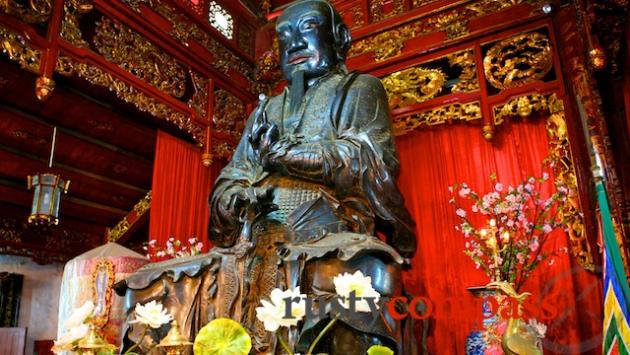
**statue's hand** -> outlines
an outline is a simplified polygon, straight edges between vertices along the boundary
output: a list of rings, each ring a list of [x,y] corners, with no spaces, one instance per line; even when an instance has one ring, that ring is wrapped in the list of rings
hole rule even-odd
[[[224,214],[228,219],[242,223],[246,220],[259,215],[263,215],[269,213],[278,209],[278,206],[273,203],[273,187],[248,187],[236,186],[227,191],[228,195],[226,199],[228,201],[223,205]]]

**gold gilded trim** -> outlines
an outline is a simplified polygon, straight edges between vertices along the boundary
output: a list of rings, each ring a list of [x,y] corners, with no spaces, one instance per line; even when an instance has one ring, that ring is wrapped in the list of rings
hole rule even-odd
[[[107,324],[112,303],[112,287],[115,282],[115,267],[111,260],[101,259],[96,264],[92,273],[91,283],[92,291],[92,300],[95,306],[95,312],[93,316],[93,324],[98,327],[101,328]],[[103,283],[103,278],[105,278],[106,283]]]
[[[207,49],[214,56],[211,65],[225,74],[231,69],[242,74],[252,82],[254,67],[244,61],[235,53],[221,44],[184,15],[183,13],[172,6],[160,0],[121,0],[136,12],[140,13],[140,4],[144,4],[168,20],[173,25],[169,34],[186,46],[191,39],[196,41]]]
[[[64,4],[64,16],[62,20],[60,35],[62,38],[75,46],[81,48],[88,48],[89,46],[87,42],[82,37],[82,33],[80,29],[78,20],[80,15],[91,9],[91,7],[84,7],[87,5],[71,0],[67,0]]]
[[[97,22],[93,41],[97,51],[109,61],[117,65],[141,80],[174,97],[181,98],[186,92],[186,71],[177,61],[143,37],[139,35],[118,21],[104,18]]]
[[[442,124],[455,121],[472,121],[482,119],[480,101],[466,103],[458,103],[446,105],[399,118],[395,118],[393,123],[395,135],[403,135],[412,131],[421,126],[429,126]]]
[[[400,14],[404,12],[403,0],[393,0],[393,8],[390,12],[386,13],[383,12],[383,6],[386,0],[370,0],[369,3],[370,3],[369,12],[371,22],[377,22]]]
[[[111,229],[108,234],[108,242],[115,242],[124,236],[133,224],[134,223],[129,223],[128,218],[131,214],[131,213],[135,213],[136,217],[135,217],[134,221],[138,220],[150,209],[152,196],[152,191],[149,191],[145,196],[134,205],[132,211],[128,214]]]
[[[449,40],[454,40],[469,34],[468,24],[470,20],[476,19],[496,12],[505,10],[524,3],[535,5],[542,5],[543,0],[482,0],[461,6],[452,8],[428,18],[424,17],[402,26],[367,37],[353,43],[349,53],[349,57],[356,56],[367,53],[374,53],[375,61],[379,62],[401,55],[404,42],[412,38],[438,32],[445,32]]]
[[[458,66],[463,69],[458,78],[459,80],[451,89],[451,93],[462,92],[471,92],[480,90],[479,82],[477,78],[476,63],[473,49],[459,51],[448,55],[449,65],[454,66]]]
[[[7,14],[17,18],[26,23],[33,24],[46,22],[50,17],[52,10],[52,4],[51,0],[28,0],[28,7],[13,0],[0,0],[0,9]]]

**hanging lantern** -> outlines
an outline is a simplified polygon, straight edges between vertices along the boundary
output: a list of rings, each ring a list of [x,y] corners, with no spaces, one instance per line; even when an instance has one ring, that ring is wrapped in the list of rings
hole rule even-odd
[[[33,189],[34,193],[31,210],[31,214],[28,218],[28,223],[37,224],[57,225],[59,221],[59,210],[62,193],[67,193],[69,187],[70,181],[65,181],[58,175],[50,173],[38,174],[27,177],[28,190]],[[56,128],[54,126],[49,163],[49,168],[52,167],[56,136]]]
[[[32,176],[28,176],[28,188],[34,190],[34,195],[31,209],[31,213],[28,218],[28,222],[34,224],[58,224],[59,208],[62,193],[67,193],[70,181],[65,181],[58,175],[47,173],[42,174],[37,174]]]

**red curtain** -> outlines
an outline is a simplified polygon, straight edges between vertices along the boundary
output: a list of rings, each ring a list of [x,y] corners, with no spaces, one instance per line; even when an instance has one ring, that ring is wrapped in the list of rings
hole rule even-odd
[[[466,338],[472,330],[481,328],[482,315],[479,301],[467,291],[468,287],[485,285],[490,280],[481,270],[477,270],[468,256],[464,255],[464,236],[453,228],[459,221],[452,206],[448,202],[451,197],[448,187],[456,183],[465,182],[481,195],[493,190],[488,176],[495,171],[500,183],[516,185],[528,177],[541,175],[541,163],[548,153],[548,144],[544,118],[501,125],[493,142],[487,142],[482,137],[480,128],[464,125],[444,125],[413,132],[396,140],[402,165],[399,185],[406,199],[406,204],[417,223],[418,251],[412,262],[414,267],[405,275],[406,288],[413,294],[428,297],[435,305],[428,337],[428,347],[431,354],[464,354]],[[545,346],[545,353],[581,354],[586,353],[599,354],[601,341],[602,296],[599,278],[578,266],[574,257],[565,254],[559,256],[553,265],[541,264],[520,291],[530,291],[539,302],[552,305],[558,313],[554,319],[546,321],[548,328]],[[568,246],[568,237],[563,232],[546,247],[555,249]]]
[[[196,237],[208,247],[208,229],[209,215],[208,200],[212,184],[222,166],[216,162],[208,168],[203,166],[201,162],[202,149],[181,139],[159,130],[157,138],[152,187],[152,200],[151,204],[149,238],[157,240],[157,247],[164,249],[167,238],[173,237],[187,245],[187,240],[192,237]]]

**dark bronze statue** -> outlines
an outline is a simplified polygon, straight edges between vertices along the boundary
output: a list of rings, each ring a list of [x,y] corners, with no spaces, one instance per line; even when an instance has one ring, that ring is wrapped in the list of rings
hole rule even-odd
[[[130,303],[151,298],[169,302],[168,294],[179,299],[175,304],[188,308],[175,310],[177,320],[192,338],[199,328],[215,317],[226,316],[240,321],[252,335],[255,352],[262,354],[280,352],[275,340],[256,318],[255,309],[277,286],[284,289],[299,286],[313,297],[325,292],[334,292],[332,278],[339,273],[359,270],[372,277],[375,289],[384,296],[399,296],[402,292],[400,272],[404,257],[412,257],[416,248],[413,224],[396,184],[399,166],[385,91],[379,80],[372,76],[346,72],[344,62],[351,40],[349,31],[336,10],[325,0],[303,0],[290,5],[279,18],[276,26],[280,47],[281,68],[290,85],[280,94],[271,98],[261,97],[260,103],[248,120],[243,136],[231,160],[218,177],[210,201],[211,210],[210,235],[216,247],[204,257],[148,266],[127,280],[126,287],[136,291],[126,294]],[[364,354],[371,344],[384,344],[403,354],[402,325],[385,314],[375,321],[371,314],[340,314],[340,320],[316,351],[334,354]],[[287,335],[298,352],[304,352],[327,319],[311,319]],[[376,238],[377,232],[386,237],[389,246]]]

